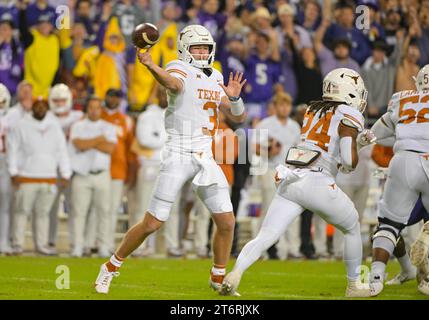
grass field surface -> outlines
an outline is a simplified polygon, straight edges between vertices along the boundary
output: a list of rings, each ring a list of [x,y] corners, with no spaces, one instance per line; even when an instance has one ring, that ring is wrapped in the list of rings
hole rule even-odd
[[[114,278],[108,295],[96,294],[92,287],[103,259],[88,258],[24,257],[0,257],[0,299],[81,299],[85,300],[100,299],[127,299],[166,300],[203,299],[207,300],[244,299],[248,300],[300,299],[345,299],[344,294],[346,282],[345,277],[345,268],[342,262],[323,261],[258,261],[244,274],[239,290],[243,297],[223,297],[208,288],[208,277],[211,260],[131,259],[127,260],[121,269],[121,276]],[[417,292],[415,280],[399,286],[386,286],[384,291],[379,297],[371,299],[425,299],[429,298]],[[392,278],[399,269],[398,263],[392,261],[388,267],[388,279]],[[58,289],[56,284],[67,285],[65,281],[67,274],[63,271],[69,269],[70,289]],[[234,261],[231,261],[228,270],[232,267]]]

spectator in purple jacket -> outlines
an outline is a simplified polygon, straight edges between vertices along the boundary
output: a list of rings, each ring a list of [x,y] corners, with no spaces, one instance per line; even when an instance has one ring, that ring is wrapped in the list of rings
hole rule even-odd
[[[384,25],[386,41],[388,45],[388,52],[392,52],[397,43],[397,32],[404,29],[402,16],[402,12],[399,8],[395,8],[387,11],[385,16]]]
[[[334,41],[340,38],[349,40],[352,44],[350,55],[352,58],[360,64],[363,64],[367,58],[371,55],[371,48],[368,40],[361,30],[357,29],[354,24],[354,13],[355,7],[353,2],[346,1],[337,3],[336,12],[337,14],[336,19],[336,23],[332,23],[327,30],[324,37],[323,42],[326,47],[332,47]]]
[[[13,24],[16,25],[18,24],[18,10],[16,6],[12,3],[8,4],[9,5],[4,4],[0,4],[0,16],[1,16],[6,13],[11,15],[12,17]]]
[[[367,37],[368,41],[372,44],[376,41],[385,41],[385,31],[383,26],[379,22],[379,18],[378,14],[380,9],[377,0],[359,0],[357,5],[364,5],[368,7],[369,11],[370,28],[362,30],[363,34]]]
[[[33,3],[29,4],[26,10],[26,18],[28,26],[30,27],[37,24],[39,16],[49,16],[51,21],[52,25],[55,25],[56,15],[57,17],[55,9],[49,5],[47,0],[37,0]]]
[[[319,3],[315,0],[308,0],[304,5],[304,10],[299,13],[298,16],[297,20],[299,25],[300,25],[305,29],[312,34],[316,31],[320,24],[321,20],[321,8]]]
[[[247,81],[245,88],[245,92],[246,110],[250,119],[258,118],[259,119],[266,117],[267,105],[273,94],[273,90],[276,84],[279,83],[280,73],[280,60],[278,48],[271,48],[276,51],[270,50],[270,46],[271,38],[266,34],[261,32],[256,35],[255,52],[249,55],[246,62],[245,77]]]
[[[219,0],[206,0],[203,4],[202,10],[199,11],[197,17],[198,23],[202,25],[207,28],[213,37],[216,43],[217,47],[221,50],[225,45],[225,35],[224,30],[227,18],[224,14],[218,13],[219,7]],[[216,59],[218,59],[218,53],[221,52],[217,50],[216,55]]]
[[[225,79],[229,78],[230,72],[245,72],[245,68],[244,61],[245,57],[246,49],[243,42],[243,38],[239,33],[228,38],[227,41],[226,50],[222,50],[218,60],[221,62],[222,68],[222,72]]]
[[[12,14],[4,13],[0,18],[0,83],[3,83],[8,89],[12,96],[15,95],[18,83],[22,80],[24,70],[23,69],[24,60],[23,57],[23,49],[20,42],[13,37],[14,25]]]
[[[333,51],[329,50],[322,42],[323,36],[328,25],[330,21],[324,20],[321,24],[315,35],[314,40],[314,47],[316,52],[319,59],[320,67],[323,77],[332,70],[337,68],[341,68],[343,67],[352,69],[359,72],[359,66],[357,62],[350,57],[350,54],[352,46],[350,42],[347,38],[337,38],[333,43]]]
[[[92,18],[91,17],[91,1],[89,0],[78,0],[75,6],[75,15],[74,19],[76,23],[77,22],[81,23],[85,26],[86,32],[89,38],[91,38],[95,37],[94,22]]]

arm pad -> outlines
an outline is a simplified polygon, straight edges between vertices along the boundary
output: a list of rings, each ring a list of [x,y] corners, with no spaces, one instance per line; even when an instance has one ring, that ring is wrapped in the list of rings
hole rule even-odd
[[[344,168],[351,171],[355,168],[353,166],[352,145],[352,140],[353,138],[349,136],[345,136],[347,137],[342,137],[340,140],[340,151],[341,163]]]

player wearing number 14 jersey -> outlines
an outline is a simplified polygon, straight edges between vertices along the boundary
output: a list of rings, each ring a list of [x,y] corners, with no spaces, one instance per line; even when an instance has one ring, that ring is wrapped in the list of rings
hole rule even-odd
[[[95,290],[100,293],[107,293],[112,279],[125,258],[141,245],[147,236],[159,229],[168,218],[173,204],[185,182],[191,179],[195,191],[212,214],[216,229],[213,239],[214,265],[211,269],[209,283],[213,289],[219,290],[225,275],[225,266],[230,255],[235,221],[230,200],[228,184],[222,171],[213,158],[211,151],[212,141],[217,129],[219,108],[223,110],[231,120],[239,122],[244,119],[244,104],[240,97],[241,90],[246,80],[242,80],[243,74],[230,75],[228,84],[224,86],[222,74],[212,68],[216,45],[207,29],[198,25],[191,25],[184,28],[178,35],[178,60],[170,62],[164,70],[153,62],[149,51],[137,53],[140,62],[145,65],[159,83],[166,88],[168,96],[168,107],[165,114],[165,126],[168,137],[162,156],[162,164],[149,207],[144,219],[129,230],[118,249],[108,262],[102,265],[95,283]]]
[[[277,192],[269,208],[257,237],[245,245],[231,273],[226,276],[221,288],[221,294],[228,295],[236,293],[242,275],[247,268],[259,259],[260,255],[278,240],[292,221],[306,209],[317,214],[344,233],[345,240],[344,251],[344,261],[346,265],[348,282],[346,293],[346,297],[369,297],[369,286],[360,283],[359,276],[362,254],[362,244],[358,214],[352,202],[347,196],[335,183],[335,177],[339,169],[348,173],[356,167],[358,160],[358,146],[368,143],[362,113],[365,109],[367,92],[362,79],[358,73],[350,69],[340,68],[329,72],[323,82],[323,101],[311,102],[305,116],[302,131],[302,143],[295,147],[290,148],[286,160],[287,166],[278,165],[276,179],[278,183]]]

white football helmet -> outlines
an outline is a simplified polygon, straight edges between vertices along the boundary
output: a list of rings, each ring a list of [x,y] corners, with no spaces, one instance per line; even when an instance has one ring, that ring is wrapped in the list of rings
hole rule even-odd
[[[64,84],[60,83],[52,87],[50,91],[48,100],[50,109],[56,114],[59,114],[64,113],[68,111],[72,108],[72,94],[68,86]],[[57,99],[58,100],[65,100],[65,103],[58,103]]]
[[[356,71],[346,68],[339,68],[333,70],[326,75],[323,81],[323,92],[322,99],[326,101],[333,101],[342,102],[355,108],[363,113],[366,107],[367,101],[367,91],[363,79]]]
[[[190,64],[198,68],[212,68],[214,60],[216,45],[210,32],[204,27],[200,25],[189,25],[180,32],[178,36],[178,58],[182,61]],[[207,60],[196,60],[190,52],[190,47],[194,45],[209,45],[209,55]]]
[[[9,91],[6,86],[1,83],[0,84],[0,115],[1,115],[5,114],[10,106],[11,96]]]
[[[429,90],[429,64],[428,64],[421,68],[416,77],[413,77],[414,81],[415,79],[415,83],[417,90],[418,91]]]

